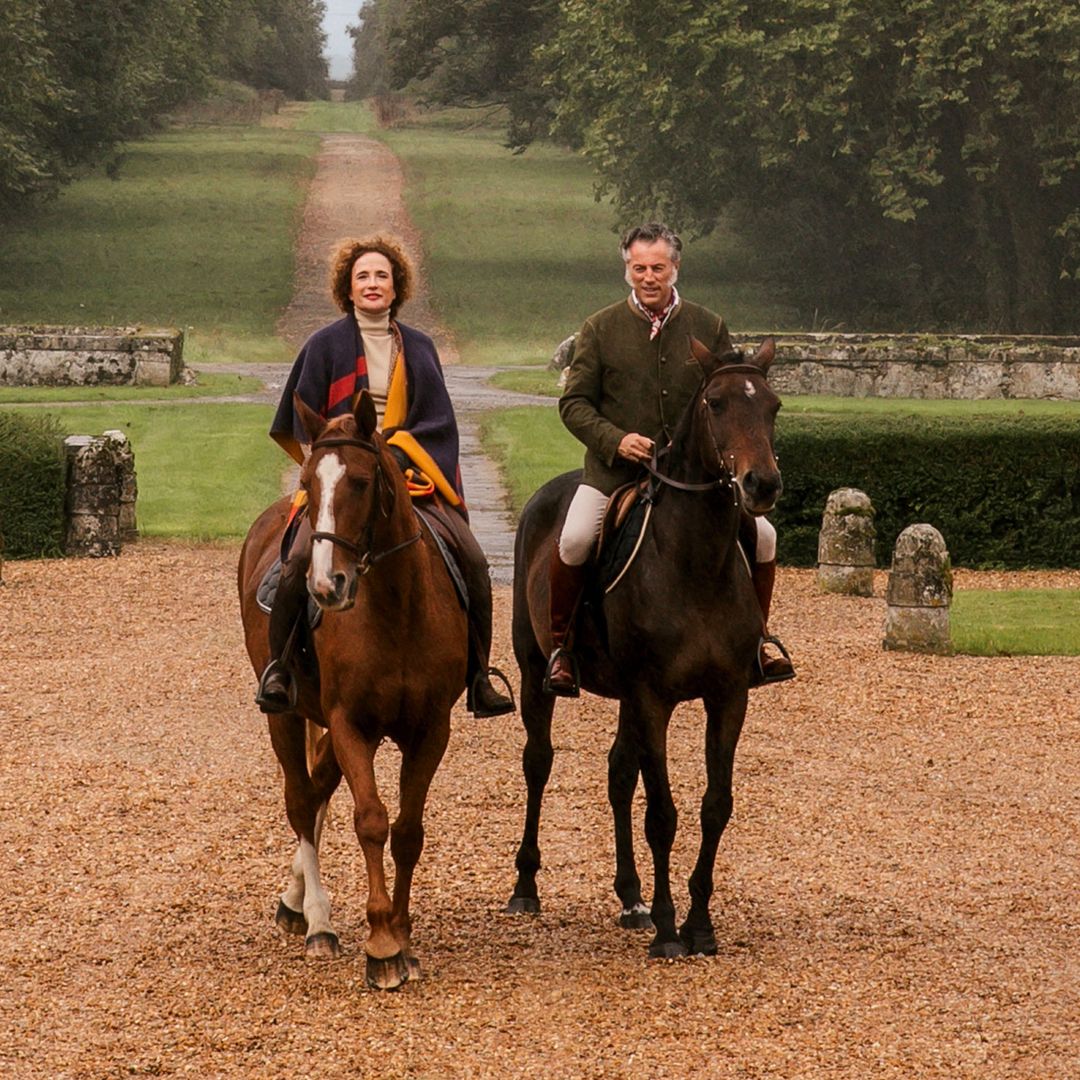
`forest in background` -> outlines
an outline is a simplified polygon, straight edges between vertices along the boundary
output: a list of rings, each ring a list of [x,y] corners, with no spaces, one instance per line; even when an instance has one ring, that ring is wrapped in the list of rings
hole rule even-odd
[[[657,214],[691,235],[709,234],[722,218],[748,238],[761,264],[754,276],[768,278],[804,308],[809,304],[850,326],[1042,333],[1074,333],[1080,316],[1080,6],[1073,0],[993,0],[961,6],[933,0],[661,0],[645,5],[627,0],[365,0],[354,40],[353,96],[414,92],[430,102],[505,109],[507,146],[520,151],[538,138],[553,138],[584,153],[598,173],[598,195],[612,195],[626,221]]]
[[[256,90],[275,90],[297,100],[327,96],[322,0],[0,0],[0,187],[0,221],[32,202],[51,196],[85,166],[112,162],[122,141],[148,132],[170,110],[213,93],[225,79]]]

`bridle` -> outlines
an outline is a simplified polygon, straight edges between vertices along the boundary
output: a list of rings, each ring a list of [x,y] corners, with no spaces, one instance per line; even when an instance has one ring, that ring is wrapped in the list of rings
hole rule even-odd
[[[420,540],[422,534],[420,529],[413,535],[393,546],[378,552],[373,551],[374,539],[374,525],[369,519],[361,537],[356,542],[334,533],[313,530],[312,540],[326,540],[355,556],[357,575],[364,576],[380,561]],[[310,445],[312,453],[317,449],[338,446],[348,446],[360,448],[375,454],[375,501],[383,518],[389,517],[396,504],[396,491],[385,475],[379,450],[374,441],[345,436],[331,436],[318,439]],[[388,494],[389,502],[383,502]]]
[[[734,474],[718,444],[706,417],[707,427],[722,473],[719,477],[709,481],[697,483],[690,483],[677,480],[659,471],[659,459],[668,449],[659,450],[654,442],[651,461],[644,464],[644,468],[657,483],[685,492],[705,492],[731,488],[736,505],[738,504],[738,486],[735,482]],[[751,364],[736,364],[725,365],[713,372],[705,381],[706,391],[716,378],[722,375],[734,374],[764,376],[761,368]],[[701,400],[701,405],[708,410],[708,399],[704,395]],[[734,461],[734,455],[729,453],[726,457]]]

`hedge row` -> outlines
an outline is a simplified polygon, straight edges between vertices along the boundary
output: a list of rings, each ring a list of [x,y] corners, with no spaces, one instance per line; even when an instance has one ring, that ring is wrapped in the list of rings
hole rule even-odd
[[[810,566],[816,564],[818,535],[827,496],[838,487],[854,487],[867,493],[876,511],[877,566],[888,568],[897,535],[911,523],[928,523],[942,532],[954,565],[976,568],[1043,568],[1080,567],[1080,406],[1076,418],[836,416],[780,415],[776,443],[785,489],[777,510],[770,517],[779,530],[778,559],[787,565]]]
[[[22,558],[61,555],[63,546],[66,469],[63,441],[65,434],[56,417],[48,414],[0,410],[0,531],[3,535],[4,553],[9,558]]]

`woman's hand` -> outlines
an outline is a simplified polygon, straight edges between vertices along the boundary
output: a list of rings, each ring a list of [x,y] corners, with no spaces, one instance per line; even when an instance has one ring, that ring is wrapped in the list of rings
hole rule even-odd
[[[646,463],[650,461],[653,447],[653,440],[636,433],[629,433],[621,440],[617,452],[620,457],[638,463]]]

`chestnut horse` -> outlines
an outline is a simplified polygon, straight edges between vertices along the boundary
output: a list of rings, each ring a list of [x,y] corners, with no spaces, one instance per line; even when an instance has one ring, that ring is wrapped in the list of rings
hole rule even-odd
[[[299,840],[290,884],[280,898],[276,921],[286,932],[306,935],[306,955],[336,957],[340,951],[319,869],[319,841],[328,802],[343,774],[353,796],[355,829],[364,857],[368,879],[367,981],[373,988],[393,989],[420,974],[410,937],[410,887],[424,841],[423,814],[428,789],[448,743],[450,710],[466,684],[467,620],[439,551],[414,513],[404,478],[377,430],[374,403],[365,391],[354,414],[327,423],[299,400],[295,403],[312,448],[301,475],[313,537],[307,586],[324,615],[312,635],[319,668],[317,682],[298,672],[298,699],[293,712],[268,716],[271,743],[284,773],[286,815]],[[284,499],[263,513],[248,532],[239,563],[239,591],[247,648],[257,674],[269,659],[268,617],[256,604],[256,590],[277,555],[289,503]],[[401,751],[398,817],[391,826],[376,786],[374,757],[381,740],[389,737]],[[384,848],[389,835],[395,870],[392,900],[385,881]],[[308,760],[304,720],[325,729]]]
[[[614,818],[616,857],[615,891],[622,903],[621,926],[655,930],[649,956],[674,957],[717,951],[709,908],[716,851],[731,813],[733,758],[747,707],[749,682],[762,630],[762,618],[738,535],[743,514],[767,514],[782,491],[773,447],[774,421],[780,402],[765,380],[776,349],[769,338],[749,362],[739,352],[716,357],[695,340],[690,347],[705,376],[679,422],[668,450],[652,468],[655,499],[648,527],[636,558],[608,594],[585,603],[577,623],[574,647],[585,689],[619,701],[618,729],[609,756],[609,798]],[[551,731],[554,697],[543,689],[544,672],[552,646],[549,624],[549,561],[581,472],[559,475],[537,491],[523,511],[516,536],[513,623],[514,650],[521,670],[521,713],[528,737],[523,755],[527,802],[523,837],[516,858],[517,878],[508,912],[538,913],[539,825],[542,798],[553,760]],[[701,844],[689,883],[690,909],[677,933],[670,881],[670,856],[677,825],[668,772],[667,728],[676,704],[701,698],[706,713],[705,754],[707,784],[700,808]],[[644,904],[633,851],[631,805],[640,771],[646,791],[645,835],[653,855],[654,891],[651,914]]]

